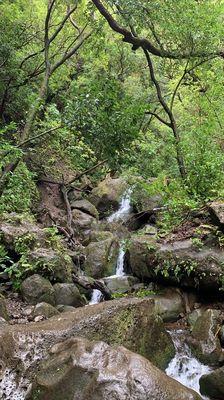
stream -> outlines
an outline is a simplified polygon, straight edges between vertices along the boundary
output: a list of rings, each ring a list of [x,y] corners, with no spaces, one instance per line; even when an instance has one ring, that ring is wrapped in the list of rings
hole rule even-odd
[[[108,222],[112,222],[125,221],[128,217],[130,213],[132,208],[131,205],[131,189],[128,189],[123,196],[118,210],[108,217]],[[125,276],[124,267],[125,252],[124,248],[124,244],[125,243],[121,242],[118,255],[115,274],[114,276]],[[94,305],[100,303],[103,298],[101,291],[94,289],[92,293],[92,296],[89,305]]]
[[[186,331],[180,330],[175,330],[173,331],[169,331],[176,349],[176,355],[171,361],[165,372],[169,376],[181,383],[185,386],[192,389],[200,394],[200,390],[199,381],[201,376],[208,373],[212,370],[210,367],[203,364],[192,355],[189,347],[185,341]],[[207,400],[209,399],[202,396],[202,399]]]
[[[175,330],[169,331],[173,341],[176,350],[176,354],[169,364],[166,370],[166,374],[184,385],[200,394],[200,390],[199,381],[201,376],[210,372],[211,368],[208,366],[204,365],[192,355],[189,347],[184,340],[187,332],[179,329],[180,330]],[[130,214],[132,208],[131,205],[131,188],[125,192],[122,198],[119,209],[107,218],[108,222],[114,222],[125,221]],[[124,243],[121,241],[117,260],[115,276],[125,276],[124,265],[125,254]],[[89,305],[97,304],[103,300],[103,294],[98,290],[93,290],[92,297],[89,303]],[[208,398],[201,396],[203,400],[209,400]]]

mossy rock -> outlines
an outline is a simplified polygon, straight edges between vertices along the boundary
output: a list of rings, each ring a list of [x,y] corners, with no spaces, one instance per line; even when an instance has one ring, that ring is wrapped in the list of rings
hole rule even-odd
[[[112,275],[115,273],[117,257],[119,248],[118,243],[114,236],[110,235],[107,239],[100,241],[95,242],[91,242],[85,249],[85,254],[86,258],[84,266],[86,274],[87,275],[97,279]]]

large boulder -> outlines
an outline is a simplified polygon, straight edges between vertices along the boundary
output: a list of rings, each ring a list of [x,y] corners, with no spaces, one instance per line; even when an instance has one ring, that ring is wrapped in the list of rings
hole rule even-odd
[[[141,236],[133,235],[130,241],[129,250],[129,257],[131,270],[136,276],[142,279],[148,279],[165,281],[171,284],[179,285],[186,287],[207,290],[216,291],[222,287],[224,280],[224,272],[223,268],[224,260],[224,250],[217,248],[204,246],[196,249],[193,240],[176,241],[172,243],[159,243],[154,236],[146,235]]]
[[[74,284],[58,283],[53,286],[54,290],[55,298],[55,300],[56,305],[64,305],[78,307],[85,306],[86,302],[84,298],[80,293],[78,289]]]
[[[24,301],[28,303],[29,304],[35,305],[39,303],[44,302],[54,305],[55,303],[55,299],[53,286],[51,284],[48,280],[37,274],[34,274],[24,280],[21,286],[21,293]]]
[[[77,209],[82,211],[83,212],[88,214],[97,219],[99,218],[99,214],[95,206],[86,199],[82,199],[80,200],[76,200],[71,202],[71,208],[73,209]]]
[[[109,290],[114,294],[115,293],[127,293],[132,291],[135,284],[138,283],[138,279],[134,278],[136,277],[126,275],[124,276],[118,276],[114,275],[112,276],[111,276],[104,278],[104,281]]]
[[[66,400],[108,400],[110,399],[129,400],[200,400],[200,396],[167,376],[147,360],[123,347],[112,347],[103,342],[94,342],[81,338],[72,338],[53,347],[49,358],[41,363],[40,368],[36,375],[36,379],[31,392],[30,399],[41,400],[58,400],[62,398],[62,394],[66,392]]]
[[[78,209],[73,209],[72,212],[73,222],[72,222],[74,229],[81,231],[89,231],[95,227],[96,227],[97,222],[96,218],[89,214]]]
[[[211,202],[208,207],[210,212],[211,217],[214,223],[219,226],[223,231],[224,227],[224,202],[222,201],[213,201],[215,202]]]
[[[209,397],[210,398],[220,400],[224,399],[224,367],[222,367],[215,370],[208,374],[204,375],[200,378],[200,388],[201,394]]]
[[[191,347],[193,353],[202,363],[210,365],[219,365],[219,362],[223,361],[223,354],[218,334],[223,317],[221,311],[211,309],[207,309],[198,318],[193,326],[191,338],[188,339],[188,342]]]
[[[17,214],[11,213],[0,219],[0,231],[1,241],[9,252],[14,261],[17,263],[17,267],[20,271],[20,277],[24,279],[31,273],[28,271],[35,271],[41,274],[47,275],[55,280],[64,282],[71,281],[72,266],[73,266],[72,260],[60,237],[53,228],[43,228],[33,220]],[[30,264],[30,268],[26,268],[28,264]]]
[[[113,211],[118,209],[122,196],[127,188],[127,184],[124,179],[120,178],[114,179],[108,176],[106,179],[99,183],[97,187],[92,190],[89,200],[94,204],[99,212],[101,218],[109,215]]]
[[[42,303],[38,303],[34,308],[32,312],[32,314],[33,318],[41,316],[45,318],[50,318],[55,315],[58,315],[59,313],[59,311],[54,307],[50,304],[43,302]]]
[[[114,236],[111,234],[104,240],[92,242],[86,247],[84,252],[86,257],[84,267],[87,275],[97,279],[112,275],[115,273],[117,257],[118,255],[118,243]]]
[[[138,353],[144,356],[159,367],[165,369],[170,361],[175,356],[175,349],[171,338],[164,327],[161,318],[156,315],[155,309],[154,299],[138,299],[134,298],[130,299],[125,299],[127,298],[105,302],[97,305],[88,306],[77,309],[72,312],[66,312],[41,322],[16,325],[3,325],[0,329],[0,362],[3,367],[2,372],[2,381],[0,381],[0,390],[2,387],[8,387],[8,396],[3,400],[12,400],[12,394],[19,390],[24,394],[24,386],[28,387],[33,377],[33,371],[38,361],[46,356],[51,346],[63,340],[68,339],[74,336],[81,336],[91,340],[102,340],[112,345],[123,345],[130,350]],[[25,398],[21,394],[19,398]]]
[[[157,313],[160,315],[164,322],[174,322],[178,320],[183,313],[185,313],[186,309],[185,310],[184,296],[181,292],[181,291],[175,288],[166,288],[168,289],[162,291],[161,294],[155,295],[154,297],[156,314]]]
[[[38,248],[29,252],[27,255],[27,260],[37,271],[46,276],[47,275],[50,279],[54,281],[65,282],[72,282],[72,275],[73,265],[72,260],[70,256],[64,252],[57,251],[50,249],[42,248]],[[20,261],[17,266],[20,267]]]

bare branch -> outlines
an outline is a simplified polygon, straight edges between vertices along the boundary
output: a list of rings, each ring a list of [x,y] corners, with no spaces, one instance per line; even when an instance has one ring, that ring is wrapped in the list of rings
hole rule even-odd
[[[166,125],[166,126],[171,127],[171,124],[170,123],[166,121],[161,117],[157,114],[153,112],[149,111],[148,111],[144,114],[148,114],[155,117],[156,118],[161,122]]]

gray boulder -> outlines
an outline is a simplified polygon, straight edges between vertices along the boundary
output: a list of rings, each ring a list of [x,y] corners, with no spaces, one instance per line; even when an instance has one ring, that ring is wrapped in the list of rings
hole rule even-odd
[[[200,388],[201,394],[209,397],[210,398],[220,400],[224,399],[224,367],[222,367],[215,370],[208,374],[204,375],[200,378]]]
[[[95,242],[91,242],[85,249],[84,253],[85,253],[86,258],[84,266],[86,274],[87,275],[97,279],[112,275],[115,273],[116,264],[118,253],[118,243],[114,236],[110,235],[109,237],[104,240]]]
[[[175,288],[169,288],[167,289],[162,291],[162,293],[154,296],[156,314],[157,313],[160,315],[164,322],[174,322],[178,320],[183,313],[185,313],[185,306],[183,298],[181,291]]]
[[[127,184],[124,179],[120,178],[112,179],[109,175],[106,179],[99,183],[97,187],[93,189],[89,198],[90,202],[94,204],[98,211],[99,211],[100,217],[104,217],[109,215],[109,213],[118,209],[122,196],[127,188],[128,188]]]
[[[73,209],[72,213],[73,221],[73,225],[74,229],[81,231],[88,231],[92,229],[96,226],[97,222],[96,218],[78,209]]]
[[[32,251],[30,251],[27,255],[28,262],[32,265],[38,265],[39,271],[43,271],[56,280],[60,282],[72,282],[72,272],[73,264],[71,259],[69,255],[64,252],[56,252],[55,250],[43,248],[39,248]]]
[[[96,208],[91,202],[86,199],[82,199],[80,200],[72,201],[71,204],[71,208],[73,209],[77,209],[82,211],[83,212],[88,214],[97,219],[99,218],[99,214]]]
[[[218,334],[221,322],[222,322],[222,313],[218,310],[208,309],[202,313],[202,314],[196,321],[193,327],[192,332],[192,338],[189,338],[188,341],[193,353],[202,363],[210,365],[219,365],[219,362],[223,360],[222,350]]]
[[[60,314],[59,313],[59,311],[54,307],[50,304],[43,302],[42,303],[38,303],[34,308],[32,314],[33,318],[40,316],[42,316],[46,318],[51,318],[52,316]]]
[[[103,342],[91,342],[82,338],[72,338],[53,347],[49,358],[41,363],[39,371],[37,372],[35,382],[32,389],[30,399],[41,400],[59,400],[66,387],[66,400],[110,400],[114,399],[125,400],[129,399],[134,400],[201,400],[200,396],[196,393],[170,378],[158,369],[146,359],[130,351],[123,347],[111,347],[107,344]]]
[[[215,201],[211,203],[210,203],[208,207],[209,207],[209,210],[214,223],[221,227],[223,230],[224,228],[224,202],[222,201]]]
[[[195,325],[195,324],[200,316],[201,316],[204,310],[200,308],[198,309],[193,310],[189,315],[188,313],[187,320],[187,321],[191,331],[192,331]]]
[[[78,289],[74,284],[58,283],[53,286],[54,290],[55,298],[55,304],[58,305],[65,305],[69,306],[80,307],[86,304],[86,302],[84,298],[80,293]]]
[[[106,278],[104,278],[104,281],[107,286],[111,292],[112,293],[127,293],[131,291],[136,283],[138,283],[138,279],[132,276],[119,276],[113,275],[115,276],[110,276]]]
[[[217,291],[222,287],[224,280],[224,273],[223,269],[224,257],[224,250],[216,248],[204,246],[201,248],[196,248],[191,240],[178,241],[171,243],[159,243],[153,236],[147,235],[140,236],[133,235],[130,242],[129,251],[130,266],[133,273],[141,279],[161,280],[170,284],[179,285],[185,287],[208,290]]]
[[[21,286],[21,293],[24,301],[28,303],[29,304],[35,305],[41,302],[45,302],[54,305],[55,303],[54,291],[53,287],[49,281],[41,276],[37,274],[36,274],[29,277],[24,280]]]

